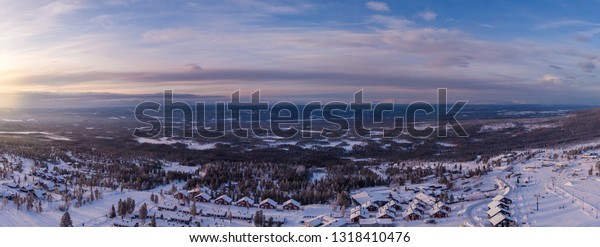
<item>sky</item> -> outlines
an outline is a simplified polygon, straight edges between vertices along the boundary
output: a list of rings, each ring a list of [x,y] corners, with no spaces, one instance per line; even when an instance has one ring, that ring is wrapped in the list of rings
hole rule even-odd
[[[288,1],[242,0],[171,1],[143,0],[72,1],[0,0],[0,107],[21,107],[62,103],[68,105],[91,96],[93,104],[125,98],[143,98],[171,89],[176,93],[198,95],[198,99],[226,97],[238,89],[246,96],[259,89],[265,101],[286,100],[296,102],[350,100],[354,92],[363,89],[366,100],[405,103],[436,100],[436,88],[448,88],[449,100],[467,100],[473,104],[583,104],[600,105],[600,83],[598,79],[600,60],[600,0],[550,1],[438,1],[406,0],[370,1],[332,1],[302,0]]]

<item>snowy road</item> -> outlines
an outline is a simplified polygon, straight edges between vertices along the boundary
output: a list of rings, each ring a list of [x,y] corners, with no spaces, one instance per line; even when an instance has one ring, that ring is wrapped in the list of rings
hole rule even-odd
[[[487,203],[488,203],[488,201],[484,199],[483,199],[478,202],[470,205],[466,208],[467,221],[469,225],[474,226],[485,226],[480,222],[480,218],[476,216],[476,212],[475,214],[476,209],[481,207]],[[508,166],[500,172],[501,173],[496,176],[497,180],[504,184],[506,186],[505,189],[504,195],[507,196],[511,194],[514,189],[514,187],[503,178],[506,172],[512,168],[514,164]]]

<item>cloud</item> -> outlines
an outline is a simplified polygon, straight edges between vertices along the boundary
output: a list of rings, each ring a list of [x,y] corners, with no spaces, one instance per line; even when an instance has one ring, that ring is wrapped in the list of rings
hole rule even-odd
[[[151,30],[144,33],[142,35],[143,40],[151,42],[167,42],[178,41],[190,38],[194,36],[194,32],[188,29],[166,28],[168,29],[161,29]]]
[[[548,67],[558,70],[562,70],[563,68],[559,66],[555,65],[551,65],[553,64],[547,66],[550,66]]]
[[[578,67],[582,69],[582,71],[590,73],[594,70],[596,69],[596,65],[591,61],[585,61],[583,62],[579,62],[577,65]]]
[[[194,71],[199,71],[203,69],[198,65],[193,63],[190,64],[186,64],[185,67],[187,67],[189,70]]]
[[[0,97],[7,98],[14,98],[19,100],[19,108],[87,108],[110,107],[133,107],[143,102],[148,101],[162,103],[164,97],[162,93],[144,94],[128,94],[106,93],[80,92],[75,93],[61,92],[21,92],[17,93],[0,93]],[[228,99],[224,97],[216,95],[208,95],[182,94],[175,91],[173,96],[175,100],[186,102],[193,104],[196,102],[207,102],[224,101]]]
[[[573,40],[579,42],[583,43],[588,42],[592,39],[588,36],[581,34],[577,34],[573,36]]]
[[[512,100],[511,103],[514,104],[527,104],[529,103],[525,100]]]
[[[536,30],[545,30],[561,28],[567,27],[578,26],[600,26],[600,23],[597,23],[580,20],[560,20],[558,21],[553,21],[539,24],[534,26],[535,31]]]
[[[370,1],[366,3],[366,7],[374,11],[387,12],[388,12],[391,10],[387,3],[374,1]]]
[[[424,10],[426,11],[419,12],[418,15],[421,18],[426,21],[432,21],[436,20],[438,14],[430,10]]]
[[[117,6],[119,7],[124,6],[128,6],[136,3],[142,1],[140,0],[104,0],[102,3],[108,6]]]
[[[552,74],[546,74],[544,75],[538,79],[538,83],[539,82],[543,84],[557,85],[562,83],[561,79],[557,76]]]
[[[590,75],[580,71],[597,71],[591,66],[598,66],[598,61],[577,65],[581,61],[591,61],[600,55],[594,47],[575,43],[548,42],[549,36],[540,37],[519,32],[499,33],[501,39],[483,38],[490,30],[475,27],[475,34],[459,25],[440,22],[434,26],[419,20],[438,20],[435,11],[427,17],[416,16],[414,21],[382,14],[390,9],[387,4],[377,12],[370,12],[361,1],[357,6],[363,12],[351,20],[330,16],[316,17],[313,12],[299,18],[281,17],[285,14],[304,14],[312,5],[262,1],[232,0],[213,4],[179,5],[153,1],[139,11],[120,4],[131,1],[117,1],[111,8],[95,3],[96,10],[77,13],[78,8],[56,5],[47,13],[38,12],[47,2],[32,7],[31,15],[13,14],[26,12],[27,8],[19,8],[15,3],[0,7],[0,22],[2,54],[10,62],[0,65],[1,89],[22,90],[140,92],[155,92],[166,88],[220,92],[238,88],[268,88],[289,96],[300,92],[309,95],[311,90],[326,93],[338,92],[344,86],[378,90],[378,95],[405,90],[428,90],[439,86],[464,91],[506,90],[514,99],[527,97],[512,95],[542,88],[558,91],[553,85],[561,83],[561,92],[573,93],[582,88],[590,94],[600,92]],[[586,29],[593,30],[592,23],[580,21],[567,21],[560,23],[551,23],[539,28],[581,25],[582,37],[591,38]],[[330,11],[332,4],[318,5],[320,11]],[[474,98],[485,98],[484,93],[469,95]],[[473,20],[472,25],[477,25],[483,20]],[[529,99],[534,103],[540,97]]]
[[[308,10],[312,8],[312,5],[308,4],[300,3],[287,5],[279,4],[275,4],[271,2],[256,0],[233,0],[233,2],[240,6],[251,9],[257,13],[280,14],[298,14]]]
[[[595,28],[597,29],[593,29],[583,32],[577,33],[573,36],[573,40],[579,42],[583,43],[591,41],[592,38],[596,35],[600,34],[600,28]]]
[[[118,72],[92,71],[64,74],[47,74],[21,78],[21,83],[34,84],[44,84],[54,86],[75,85],[84,83],[95,82],[132,85],[138,85],[142,87],[149,87],[153,84],[160,84],[167,83],[172,88],[185,85],[189,82],[198,87],[222,86],[226,83],[230,84],[225,90],[234,90],[242,86],[249,85],[254,88],[265,88],[274,89],[291,84],[311,88],[333,87],[346,86],[375,88],[382,87],[401,89],[432,90],[442,87],[457,90],[513,90],[520,87],[512,81],[496,77],[484,77],[457,75],[412,74],[399,70],[393,73],[382,73],[372,74],[353,71],[345,72],[317,71],[228,69],[205,69],[198,71],[191,70],[181,71],[170,71]]]
[[[448,57],[439,59],[434,61],[430,63],[431,66],[438,67],[460,67],[465,68],[469,67],[470,63],[470,61],[474,59],[472,56],[456,56],[452,57]]]
[[[82,9],[91,8],[88,4],[82,1],[73,0],[75,1],[54,1],[50,2],[46,1],[32,1],[27,3],[16,1],[12,1],[2,2],[2,6],[0,9],[0,29],[4,37],[0,37],[0,40],[9,37],[20,42],[26,39],[50,33],[57,30],[62,25],[61,21],[62,17],[69,14],[73,14]]]
[[[41,12],[49,14],[53,16],[56,16],[70,13],[75,11],[76,10],[82,9],[86,7],[86,5],[79,1],[56,1],[48,4],[40,8]]]

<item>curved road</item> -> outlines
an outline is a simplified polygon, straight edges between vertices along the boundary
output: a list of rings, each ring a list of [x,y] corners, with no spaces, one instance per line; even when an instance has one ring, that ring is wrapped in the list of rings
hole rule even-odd
[[[487,203],[487,199],[483,199],[478,202],[470,205],[466,208],[467,222],[472,226],[483,226],[482,224],[478,224],[477,220],[474,213],[475,209],[482,206]],[[514,187],[503,178],[506,176],[503,176],[508,170],[514,166],[514,163],[508,166],[497,175],[496,179],[502,182],[508,189],[507,191],[506,189],[504,195],[507,196],[511,194],[514,189]]]

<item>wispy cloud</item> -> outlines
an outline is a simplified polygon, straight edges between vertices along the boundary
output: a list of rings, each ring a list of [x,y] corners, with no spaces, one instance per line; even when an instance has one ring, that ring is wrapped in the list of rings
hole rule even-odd
[[[194,32],[188,29],[182,28],[169,28],[165,29],[161,29],[151,30],[147,31],[142,34],[142,38],[146,41],[155,42],[164,42],[177,41],[186,39],[190,38],[194,36]]]
[[[549,67],[557,70],[562,70],[563,68],[559,66],[555,65],[548,65]]]
[[[474,58],[471,56],[457,56],[453,57],[447,57],[432,61],[430,64],[435,67],[451,67],[453,66],[465,68],[469,66],[471,62]]]
[[[362,88],[382,98],[391,98],[395,94],[406,93],[416,97],[435,91],[435,87],[448,87],[471,99],[511,100],[494,91],[509,92],[513,95],[544,91],[530,101],[552,101],[552,93],[586,95],[591,102],[600,90],[596,85],[600,52],[592,43],[597,33],[596,24],[575,19],[539,24],[534,28],[545,32],[531,32],[532,21],[519,26],[496,22],[493,29],[482,28],[476,23],[487,23],[482,19],[468,19],[451,23],[439,21],[438,14],[432,11],[412,12],[429,8],[421,4],[394,14],[386,2],[332,3],[305,0],[301,1],[236,0],[187,3],[143,2],[143,12],[134,0],[119,0],[112,2],[33,2],[10,1],[0,7],[0,55],[0,91],[27,91],[151,93],[167,88],[189,92],[196,90],[225,95],[236,89],[254,90],[261,88],[278,95],[310,95],[316,91],[323,95],[341,95],[356,88]],[[452,18],[452,10],[446,9],[443,18]]]
[[[560,28],[575,26],[600,26],[600,23],[597,23],[580,20],[561,20],[557,21],[552,21],[535,25],[533,29],[540,30],[544,30]]]
[[[432,21],[436,20],[437,16],[437,13],[430,10],[424,10],[426,11],[419,12],[418,15],[420,18],[426,21]]]
[[[585,61],[583,62],[579,62],[577,65],[578,67],[582,69],[582,71],[590,73],[594,71],[596,68],[596,66],[593,61]]]
[[[546,74],[544,75],[538,79],[539,82],[543,84],[546,84],[557,85],[562,83],[562,80],[557,76],[553,74]]]
[[[232,0],[237,4],[244,7],[250,8],[258,13],[284,14],[298,14],[308,10],[313,6],[309,4],[304,4],[300,2],[296,2],[291,4],[280,4],[277,2],[274,3],[272,2],[257,0]]]
[[[155,102],[163,102],[163,93],[143,94],[129,94],[107,93],[83,93],[37,92],[20,92],[18,93],[0,93],[0,97],[16,99],[19,103],[19,107],[24,108],[86,108],[109,107],[132,107],[142,102],[150,101]],[[224,101],[228,99],[226,97],[214,95],[204,95],[175,93],[173,96],[178,101],[186,102],[193,104],[196,102],[207,102]]]
[[[388,12],[391,10],[387,3],[384,2],[370,1],[366,3],[366,7],[374,11]]]
[[[576,33],[573,37],[573,40],[584,43],[587,42],[591,41],[593,37],[599,34],[600,34],[600,28],[596,28],[582,32],[580,32]]]

